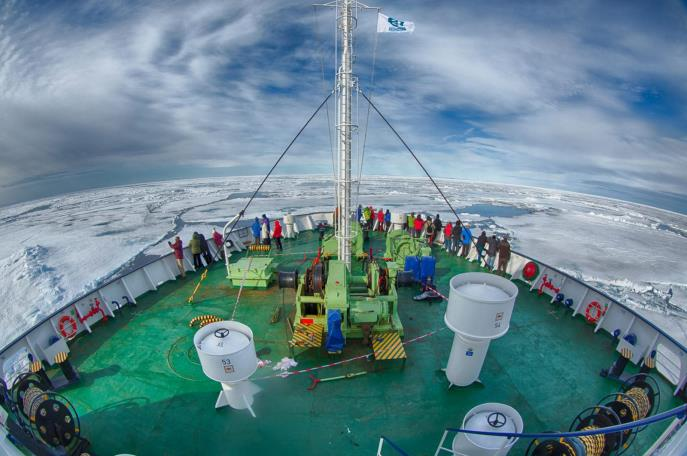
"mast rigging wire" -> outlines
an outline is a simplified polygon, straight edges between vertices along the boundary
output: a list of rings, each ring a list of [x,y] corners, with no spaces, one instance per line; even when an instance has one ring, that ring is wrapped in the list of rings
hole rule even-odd
[[[239,213],[239,215],[231,226],[227,235],[226,234],[227,239],[232,233],[239,220],[244,216],[245,212],[253,201],[256,196],[266,181],[270,176],[301,134],[331,97],[334,91],[331,91],[320,104],[283,151],[269,171],[262,180],[254,193],[253,193],[244,207]]]
[[[443,192],[413,151],[385,117],[361,89],[360,93],[375,111],[391,130],[408,151],[424,172],[435,187],[450,209],[459,222],[460,218],[455,210]]]
[[[454,215],[459,225],[463,226],[461,219],[443,192],[416,155],[413,151],[385,117],[366,95],[361,89],[360,93],[391,130],[415,160],[435,187]],[[481,260],[487,265],[487,255],[481,255]],[[473,235],[471,238],[471,244],[477,247],[477,243]]]

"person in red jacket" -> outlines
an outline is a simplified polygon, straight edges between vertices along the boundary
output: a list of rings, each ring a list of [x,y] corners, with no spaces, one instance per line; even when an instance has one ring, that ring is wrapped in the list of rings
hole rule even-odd
[[[281,240],[283,236],[282,233],[282,228],[280,223],[279,220],[275,220],[274,225],[274,227],[272,235],[272,239],[275,241],[277,249],[282,252],[282,244]]]
[[[384,215],[385,217],[384,209],[380,208],[377,213],[377,230],[382,232],[384,231],[385,219]]]
[[[451,223],[452,222],[447,222],[447,223],[444,227],[444,247],[447,253],[452,251],[452,233],[453,227]]]
[[[414,226],[414,236],[415,238],[419,238],[422,232],[424,224],[421,214],[418,213],[416,219],[415,217]]]
[[[179,236],[176,236],[174,243],[168,242],[168,244],[174,252],[176,263],[179,269],[182,278],[185,278],[185,268],[183,262],[183,245],[181,240]]]
[[[374,230],[374,225],[376,221],[376,217],[377,217],[375,209],[372,207],[370,207],[371,211],[370,224],[368,228],[371,232],[372,231]]]
[[[216,245],[218,251],[218,255],[222,260],[224,257],[223,240],[222,235],[215,229],[217,228],[213,228],[212,233],[212,237]]]

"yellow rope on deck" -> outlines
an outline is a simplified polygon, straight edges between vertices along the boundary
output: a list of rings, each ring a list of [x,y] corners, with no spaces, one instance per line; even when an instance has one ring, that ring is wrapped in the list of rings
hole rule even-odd
[[[201,275],[201,277],[199,281],[196,285],[192,293],[187,300],[188,304],[192,304],[194,299],[195,295],[199,289],[202,283],[207,277],[208,269],[206,268]]]
[[[579,438],[583,443],[586,449],[586,456],[601,456],[603,453],[605,445],[605,434],[594,434],[596,435],[580,436]],[[581,429],[583,431],[595,429],[598,427],[596,426],[588,426]]]

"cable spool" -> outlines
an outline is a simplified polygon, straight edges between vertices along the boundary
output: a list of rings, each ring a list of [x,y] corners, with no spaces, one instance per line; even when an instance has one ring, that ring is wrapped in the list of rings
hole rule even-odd
[[[606,443],[605,434],[595,434],[597,435],[581,436],[578,438],[585,448],[585,456],[601,456],[606,453],[604,451]],[[582,429],[583,430],[587,430],[598,429],[594,426],[590,426]]]
[[[605,428],[610,426],[619,425],[622,421],[615,411],[610,407],[600,405],[593,407],[589,407],[578,414],[570,425],[570,431],[576,431]],[[577,455],[592,456],[606,456],[611,454],[623,445],[624,439],[622,432],[605,434],[599,434],[570,439],[573,442],[582,447],[583,452],[578,452]]]
[[[19,408],[22,413],[25,412],[21,406],[24,402],[24,398],[30,388],[37,388],[41,390],[46,390],[48,387],[40,376],[34,373],[23,373],[16,378],[13,383],[10,396],[12,401],[16,404],[20,406]],[[29,414],[24,414],[27,419]]]
[[[643,419],[653,414],[658,408],[660,401],[660,390],[658,384],[654,378],[644,373],[640,373],[628,378],[620,388],[619,392],[608,395],[601,399],[597,406],[586,409],[579,413],[570,426],[570,431],[601,429],[616,425],[624,424]],[[550,439],[541,441],[537,439],[533,440],[527,449],[526,454],[533,456],[607,456],[613,454],[622,454],[630,447],[637,433],[646,428],[647,424],[642,427],[604,434],[596,434],[571,438]]]
[[[324,265],[321,263],[319,263],[314,266],[312,276],[312,288],[314,293],[320,293],[324,290],[325,284],[325,280]]]
[[[638,409],[638,414],[645,414],[639,418],[641,419],[652,415],[657,411],[660,404],[660,389],[655,379],[649,375],[640,373],[630,377],[621,385],[620,390],[634,400]],[[642,432],[646,427],[646,425],[636,429],[636,432]]]
[[[278,271],[278,285],[280,289],[286,288],[297,289],[298,287],[298,269],[293,271]]]
[[[575,443],[571,439],[561,438],[555,440],[553,439],[541,441],[537,439],[533,440],[528,447],[525,454],[529,456],[582,456],[578,451],[579,447],[579,442]]]
[[[34,374],[23,374],[14,381],[11,393],[12,399],[17,406],[17,418],[22,420],[26,425],[31,427],[32,434],[49,447],[73,449],[84,444],[84,440],[80,438],[80,422],[76,411],[71,403],[64,397],[47,389],[40,377]]]

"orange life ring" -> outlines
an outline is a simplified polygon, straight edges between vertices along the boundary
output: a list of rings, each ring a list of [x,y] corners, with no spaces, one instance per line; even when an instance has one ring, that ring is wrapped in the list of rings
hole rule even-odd
[[[604,315],[605,311],[602,307],[598,301],[591,301],[586,308],[585,312],[585,316],[588,322],[593,323],[597,323],[600,318]]]
[[[70,339],[76,335],[77,329],[77,324],[75,320],[69,315],[65,315],[60,318],[58,323],[58,327],[60,332],[65,338]],[[71,331],[67,331],[66,326],[67,322],[71,328]]]

